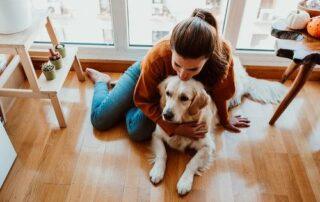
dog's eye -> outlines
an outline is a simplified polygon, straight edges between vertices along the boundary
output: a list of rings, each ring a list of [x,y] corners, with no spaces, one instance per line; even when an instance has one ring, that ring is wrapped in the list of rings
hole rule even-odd
[[[166,91],[166,95],[169,97],[171,97],[171,93],[168,91]]]
[[[190,99],[186,96],[182,95],[180,98],[180,99],[182,102],[187,101]]]

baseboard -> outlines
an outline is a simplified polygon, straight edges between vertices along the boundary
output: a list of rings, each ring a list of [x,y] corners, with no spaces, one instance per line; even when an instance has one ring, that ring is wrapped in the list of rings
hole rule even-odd
[[[83,69],[85,69],[89,67],[104,72],[115,72],[119,73],[123,72],[131,65],[136,61],[109,60],[86,59],[80,59]],[[269,79],[273,79],[277,80],[280,79],[286,68],[287,67],[279,66],[274,67],[268,66],[245,66],[249,75],[250,75],[257,78]],[[320,79],[320,70],[319,68],[315,68],[312,73],[309,79],[309,80],[314,81],[319,81]],[[32,57],[33,64],[36,69],[40,69],[41,64],[47,60],[46,58],[36,58]],[[289,79],[294,79],[297,73],[296,71]]]
[[[280,67],[260,66],[245,66],[247,71],[249,74],[250,75],[257,78],[269,79],[273,79],[277,80],[281,79],[282,76],[286,68],[287,67]],[[315,68],[311,74],[309,78],[309,81],[319,81],[320,79],[320,70],[319,68]],[[289,80],[293,80],[296,76],[298,72],[299,71],[295,71],[290,77]]]

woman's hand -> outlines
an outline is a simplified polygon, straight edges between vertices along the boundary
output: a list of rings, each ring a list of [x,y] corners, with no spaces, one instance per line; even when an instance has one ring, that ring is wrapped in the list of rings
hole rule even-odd
[[[231,132],[233,132],[238,133],[242,131],[238,128],[245,128],[250,126],[250,122],[247,118],[243,117],[242,118],[239,114],[238,116],[232,117],[229,121],[229,123],[224,124],[223,127],[227,130]]]
[[[191,122],[189,123],[185,123],[179,124],[179,125],[175,130],[174,134],[176,135],[183,136],[189,138],[195,139],[204,138],[205,135],[208,131],[206,124],[204,123]]]

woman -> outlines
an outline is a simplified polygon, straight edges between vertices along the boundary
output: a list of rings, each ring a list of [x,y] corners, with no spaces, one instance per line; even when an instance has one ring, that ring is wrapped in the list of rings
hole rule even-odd
[[[235,92],[232,55],[229,46],[219,37],[219,33],[217,27],[217,21],[211,13],[202,9],[195,9],[192,16],[177,24],[173,30],[170,39],[164,39],[159,42],[150,50],[141,63],[138,62],[131,66],[121,77],[114,88],[109,92],[108,87],[110,83],[110,77],[97,71],[88,68],[86,71],[95,84],[94,94],[92,106],[91,120],[94,127],[100,130],[105,130],[116,124],[125,115],[127,128],[130,138],[137,141],[148,139],[151,135],[155,127],[155,123],[159,124],[166,133],[170,135],[181,135],[193,138],[202,138],[207,131],[204,125],[195,123],[177,124],[167,122],[162,119],[161,114],[161,109],[159,104],[160,96],[157,87],[160,82],[170,75],[178,75],[181,80],[188,80],[193,78],[203,83],[207,91],[211,96],[217,107],[221,125],[227,130],[235,132],[240,132],[239,127],[249,127],[249,121],[245,118],[238,117],[228,118],[227,100],[231,98]]]

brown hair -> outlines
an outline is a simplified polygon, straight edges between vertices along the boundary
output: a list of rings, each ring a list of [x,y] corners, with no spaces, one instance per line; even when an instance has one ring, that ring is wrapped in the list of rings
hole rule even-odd
[[[229,62],[230,50],[228,47],[228,45],[221,40],[219,35],[217,22],[214,16],[207,10],[197,8],[199,9],[195,9],[190,17],[180,22],[174,27],[170,40],[171,49],[181,56],[187,58],[197,58],[202,57],[208,58],[208,60],[199,74],[194,77],[195,79],[200,81],[206,86],[210,86],[214,85],[217,81],[221,80],[227,73]]]

